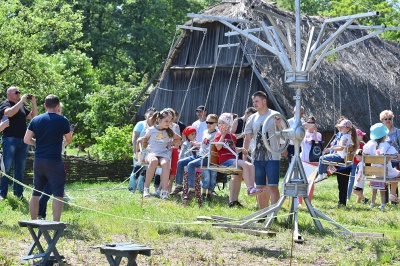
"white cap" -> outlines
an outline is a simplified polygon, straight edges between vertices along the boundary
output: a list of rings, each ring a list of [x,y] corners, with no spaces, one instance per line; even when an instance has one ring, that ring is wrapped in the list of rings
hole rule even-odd
[[[225,121],[223,122],[227,123],[231,128],[233,124],[233,117],[231,113],[224,113],[220,115],[218,120]]]

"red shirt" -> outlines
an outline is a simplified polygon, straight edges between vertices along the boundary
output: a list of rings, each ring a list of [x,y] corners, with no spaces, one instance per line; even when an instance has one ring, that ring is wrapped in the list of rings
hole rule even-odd
[[[231,151],[224,146],[219,150],[218,151],[218,156],[219,164],[220,164],[228,160],[229,159],[236,159],[235,155],[231,153]],[[224,139],[224,143],[228,145],[233,151],[236,151],[236,142],[237,140],[235,135],[231,134],[226,134]],[[221,137],[221,132],[217,132],[214,138],[215,143],[216,142],[220,142],[219,141]]]
[[[363,146],[366,144],[364,142],[360,141],[358,149],[363,149]],[[356,159],[356,155],[355,157],[354,155],[353,164],[357,164],[360,162]]]

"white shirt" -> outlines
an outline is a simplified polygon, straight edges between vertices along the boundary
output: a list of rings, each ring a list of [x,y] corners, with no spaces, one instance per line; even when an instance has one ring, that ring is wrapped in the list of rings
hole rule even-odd
[[[192,125],[196,130],[197,131],[196,140],[198,142],[202,142],[203,138],[203,132],[208,129],[207,128],[206,121],[201,122],[200,120],[196,120]]]

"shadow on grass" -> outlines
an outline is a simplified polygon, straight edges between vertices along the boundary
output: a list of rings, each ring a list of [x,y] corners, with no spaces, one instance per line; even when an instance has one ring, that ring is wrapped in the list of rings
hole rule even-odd
[[[196,238],[201,239],[208,240],[212,240],[214,239],[213,235],[209,232],[207,232],[200,230],[182,228],[181,226],[177,226],[173,225],[175,226],[166,226],[168,227],[161,226],[158,228],[158,232],[160,235],[177,234],[186,237]]]
[[[20,199],[14,196],[8,196],[6,200],[7,202],[10,206],[12,210],[21,212],[22,213],[25,215],[29,214],[29,200],[24,197]]]
[[[244,252],[252,254],[257,256],[266,257],[272,257],[281,259],[285,259],[289,257],[288,251],[280,250],[274,250],[268,249],[264,247],[252,247],[248,248],[247,247],[240,249]]]

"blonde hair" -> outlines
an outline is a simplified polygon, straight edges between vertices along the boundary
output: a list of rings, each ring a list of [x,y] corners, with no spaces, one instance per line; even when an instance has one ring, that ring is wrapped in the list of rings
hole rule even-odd
[[[209,114],[207,117],[207,119],[214,119],[216,123],[217,121],[218,123],[218,116],[215,114]]]
[[[381,112],[379,118],[380,116],[380,121],[382,121],[385,117],[390,116],[392,119],[394,116],[394,115],[392,111],[390,110],[385,110]]]

